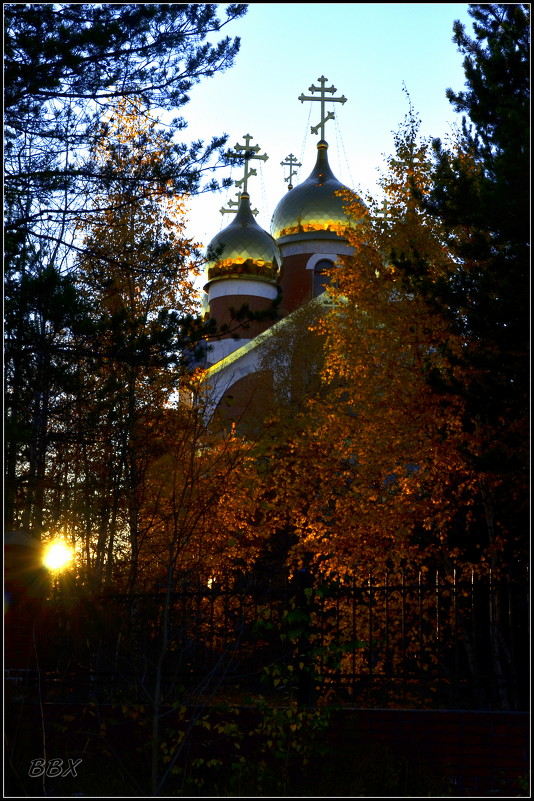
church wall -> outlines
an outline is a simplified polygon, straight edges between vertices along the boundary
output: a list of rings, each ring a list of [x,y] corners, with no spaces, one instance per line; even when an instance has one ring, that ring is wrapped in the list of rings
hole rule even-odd
[[[252,373],[241,378],[229,387],[224,393],[218,403],[215,414],[221,420],[235,422],[239,429],[243,430],[256,427],[261,424],[266,415],[273,408],[275,401],[273,385],[273,377],[271,371],[264,371]]]
[[[313,273],[306,268],[310,257],[310,253],[301,253],[284,258],[283,263],[280,281],[282,293],[282,313],[285,315],[289,314],[312,298],[312,289]]]
[[[266,298],[243,294],[218,297],[210,301],[209,317],[217,321],[217,327],[226,324],[230,326],[230,332],[222,335],[221,339],[231,337],[236,333],[248,340],[267,329],[273,323],[274,319],[263,321],[245,321],[241,324],[231,317],[230,306],[237,312],[246,304],[252,312],[265,311],[272,308],[273,301]]]

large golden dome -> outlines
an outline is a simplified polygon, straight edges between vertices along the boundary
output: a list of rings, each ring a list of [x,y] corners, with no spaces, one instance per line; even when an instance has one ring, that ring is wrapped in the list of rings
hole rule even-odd
[[[232,277],[262,279],[275,283],[279,275],[281,263],[281,255],[277,244],[271,235],[257,224],[250,206],[250,196],[244,192],[240,198],[238,210],[232,222],[213,238],[206,251],[207,263],[206,271],[208,283],[218,279]]]
[[[317,162],[310,176],[301,184],[289,190],[276,207],[271,222],[271,234],[277,240],[283,237],[322,231],[328,231],[341,236],[350,222],[344,210],[346,200],[335,193],[348,188],[336,179],[329,165],[327,154],[328,144],[322,139],[317,145],[318,151]]]

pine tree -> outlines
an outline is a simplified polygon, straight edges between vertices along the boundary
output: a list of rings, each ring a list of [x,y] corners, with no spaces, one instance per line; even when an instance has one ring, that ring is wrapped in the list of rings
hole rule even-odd
[[[79,295],[71,275],[62,276],[54,267],[31,269],[40,257],[30,251],[23,256],[30,266],[17,277],[7,275],[4,300],[5,342],[5,492],[4,519],[7,529],[22,526],[39,538],[46,523],[50,523],[50,509],[45,513],[45,499],[57,486],[57,478],[49,472],[49,460],[58,458],[68,441],[70,397],[78,389],[76,362],[73,358],[73,343],[76,339],[78,349],[89,346],[90,308]]]
[[[232,4],[226,8],[226,21],[218,20],[217,7],[211,4],[34,4],[7,4],[4,8],[5,26],[4,95],[6,148],[5,175],[7,206],[6,230],[13,250],[20,236],[37,238],[42,246],[60,239],[66,250],[72,245],[70,220],[85,207],[100,176],[88,156],[87,147],[94,135],[102,107],[112,98],[140,96],[149,108],[174,111],[186,104],[193,84],[231,66],[239,47],[239,39],[224,38],[215,45],[207,41],[209,35],[244,14],[247,6]],[[204,171],[225,142],[225,137],[215,137],[205,148],[200,141],[189,147],[176,143],[174,157],[166,165],[174,194],[199,191]],[[175,134],[187,125],[181,117],[170,125]]]
[[[444,230],[444,241],[454,259],[450,269],[436,280],[423,260],[397,259],[395,263],[413,288],[451,324],[454,334],[463,337],[466,345],[459,351],[449,353],[449,372],[433,373],[434,387],[447,395],[455,393],[467,401],[463,425],[467,434],[476,432],[480,446],[472,456],[474,468],[494,475],[492,487],[484,487],[486,519],[496,541],[509,551],[508,558],[521,558],[514,543],[526,544],[528,468],[529,302],[529,7],[523,4],[497,5],[470,5],[475,36],[472,40],[458,21],[454,27],[454,40],[465,57],[466,91],[446,93],[457,110],[464,113],[462,132],[447,149],[439,140],[434,143],[436,160],[430,196],[419,198],[424,208],[438,219]]]

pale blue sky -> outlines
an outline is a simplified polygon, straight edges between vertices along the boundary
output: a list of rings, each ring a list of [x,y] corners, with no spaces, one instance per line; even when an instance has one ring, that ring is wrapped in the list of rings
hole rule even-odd
[[[230,36],[241,36],[241,49],[233,68],[199,84],[192,90],[190,102],[179,111],[189,124],[183,138],[209,140],[212,134],[228,132],[231,147],[248,133],[269,157],[267,162],[254,162],[258,175],[248,181],[252,205],[260,211],[256,221],[268,230],[274,208],[287,189],[280,163],[292,152],[302,164],[294,184],[306,179],[315,164],[317,137],[309,131],[320,119],[320,103],[299,102],[299,94],[310,95],[309,87],[324,75],[337,90],[335,97],[346,96],[347,103],[328,104],[325,109],[334,111],[336,119],[328,122],[325,129],[331,167],[339,180],[360,192],[377,194],[378,171],[393,148],[393,135],[409,109],[403,83],[421,120],[421,135],[445,138],[459,118],[444,95],[448,86],[458,91],[464,87],[463,57],[451,40],[454,19],[459,19],[472,29],[467,4],[337,3],[251,3],[246,17],[222,29]],[[237,196],[235,187],[227,192],[196,198],[191,204],[189,233],[204,245],[232,220],[230,215],[221,215],[219,209]],[[242,177],[242,168],[231,174],[235,178]]]

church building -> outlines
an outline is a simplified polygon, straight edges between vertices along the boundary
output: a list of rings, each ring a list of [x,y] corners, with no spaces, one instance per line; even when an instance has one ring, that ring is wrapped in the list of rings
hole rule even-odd
[[[256,223],[248,190],[248,178],[256,172],[249,167],[250,159],[267,157],[258,155],[259,147],[250,145],[251,135],[245,135],[245,146],[236,145],[236,149],[244,151],[245,174],[235,185],[242,188],[233,221],[213,238],[206,251],[205,315],[216,321],[217,327],[227,326],[227,331],[208,347],[206,381],[209,391],[210,411],[235,419],[246,413],[258,388],[258,374],[262,348],[273,335],[279,333],[297,311],[324,293],[328,279],[325,274],[338,262],[340,256],[351,255],[352,249],[344,234],[351,223],[344,210],[345,200],[337,193],[347,189],[333,174],[328,162],[328,145],[324,133],[325,123],[334,117],[333,111],[325,112],[326,103],[347,101],[345,97],[335,98],[336,87],[326,87],[327,79],[322,76],[309,90],[313,96],[300,95],[299,100],[320,100],[321,116],[319,124],[311,128],[312,133],[320,134],[315,166],[308,178],[295,187],[291,183],[297,159],[291,154],[282,164],[290,167],[288,190],[274,209],[269,233]],[[233,314],[246,305],[251,312],[264,312],[241,329]],[[276,314],[267,314],[275,308]]]

